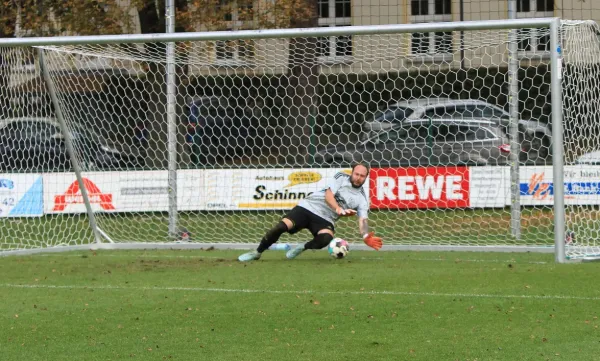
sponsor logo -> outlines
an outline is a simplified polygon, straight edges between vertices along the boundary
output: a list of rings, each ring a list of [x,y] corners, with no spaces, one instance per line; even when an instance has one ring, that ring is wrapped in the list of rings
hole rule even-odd
[[[64,211],[68,205],[75,204],[84,204],[83,197],[80,190],[79,183],[75,180],[68,188],[64,194],[55,196],[55,204],[53,208],[54,211]],[[114,210],[115,208],[112,202],[112,194],[105,194],[90,180],[86,178],[83,178],[83,182],[86,188],[88,195],[91,204],[99,204],[102,209],[107,210]]]
[[[12,180],[8,179],[0,179],[0,189],[8,189],[10,190],[14,188],[14,183]]]
[[[207,203],[206,206],[209,209],[223,208],[227,208],[228,207],[227,204],[223,203]]]
[[[541,201],[546,200],[552,200],[554,195],[554,183],[551,181],[544,181],[545,173],[534,173],[526,183],[520,183],[520,196],[528,196],[532,199]],[[577,196],[594,195],[600,195],[600,182],[565,182],[563,190],[566,199],[573,199]]]
[[[320,173],[307,171],[297,172],[291,173],[288,177],[289,184],[283,188],[288,188],[296,185],[303,184],[309,184],[318,182],[322,179],[322,175]]]
[[[167,194],[168,192],[168,188],[166,187],[128,187],[126,188],[122,188],[121,191],[121,195],[125,196],[130,195],[148,195]]]
[[[256,175],[255,180],[260,181],[283,181],[285,177],[281,176],[257,176]]]
[[[282,191],[278,190],[272,191],[267,191],[266,186],[262,185],[258,185],[255,189],[255,193],[252,199],[259,200],[290,200],[303,199],[309,196],[313,192],[295,192],[287,190]]]
[[[445,208],[468,207],[469,203],[469,170],[465,167],[426,167],[422,168],[385,168],[373,169],[371,173],[371,181],[374,186],[370,189],[371,201],[371,208]]]
[[[550,182],[543,182],[545,173],[536,173],[532,174],[532,175],[527,183],[520,183],[520,195],[526,195],[530,196],[536,200],[544,200],[552,196],[553,192],[553,184]]]

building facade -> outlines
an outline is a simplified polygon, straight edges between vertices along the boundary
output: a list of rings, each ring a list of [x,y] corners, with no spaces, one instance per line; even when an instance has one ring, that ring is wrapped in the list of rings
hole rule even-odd
[[[360,36],[342,36],[319,38],[314,46],[316,51],[303,60],[309,64],[317,63],[320,73],[342,73],[399,71],[425,68],[432,70],[450,67],[506,66],[508,59],[509,31],[478,31],[474,32],[437,32],[394,35]],[[463,21],[508,20],[508,0],[317,0],[318,27],[373,26],[379,25]],[[258,74],[277,74],[289,69],[289,41],[282,40],[269,40],[197,43],[190,55],[190,75],[228,74],[239,72]],[[516,0],[516,18],[529,18],[559,17],[566,20],[600,20],[600,0]],[[524,29],[518,31],[517,38],[518,55],[522,63],[529,64],[549,60],[550,38],[548,29]],[[229,17],[228,31],[247,28],[235,9]],[[584,39],[593,49],[597,51],[597,38]]]

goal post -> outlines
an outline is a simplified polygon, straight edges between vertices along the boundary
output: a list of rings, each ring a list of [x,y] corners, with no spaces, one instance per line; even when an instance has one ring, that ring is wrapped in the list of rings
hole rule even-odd
[[[386,249],[523,251],[554,252],[559,263],[595,254],[595,219],[598,195],[572,191],[594,183],[589,176],[574,183],[567,176],[577,170],[576,158],[593,149],[593,142],[575,141],[571,136],[595,137],[572,125],[598,122],[577,110],[592,108],[599,97],[594,91],[578,89],[599,73],[593,56],[598,47],[593,24],[552,18],[248,31],[0,39],[1,74],[7,85],[0,108],[0,134],[5,140],[0,171],[0,254],[88,248],[194,248],[207,247],[248,248],[258,243],[264,232],[302,199],[325,186],[337,172],[347,172],[354,161],[366,161],[372,168],[365,190],[371,203],[370,224],[384,239]],[[341,220],[336,226],[337,235],[361,247],[354,220]],[[284,236],[281,242],[302,243],[308,235]],[[519,112],[509,111],[509,103],[516,98]]]
[[[564,223],[557,222],[557,226],[564,230],[566,247],[565,257],[570,260],[598,260],[600,256],[600,230],[598,200],[599,181],[597,152],[600,148],[599,119],[596,115],[600,93],[600,89],[594,79],[598,79],[600,72],[599,58],[600,52],[600,28],[595,21],[567,21],[562,24],[560,33],[563,44],[564,67],[562,80],[563,92],[563,127],[564,133],[562,147],[565,153],[564,172],[558,172],[558,176],[564,178]],[[555,178],[555,182],[559,182],[561,178]]]

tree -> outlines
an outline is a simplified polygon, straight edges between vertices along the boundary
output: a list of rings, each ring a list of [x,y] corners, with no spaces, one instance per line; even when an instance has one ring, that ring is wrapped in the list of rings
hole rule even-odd
[[[142,33],[160,33],[165,31],[165,0],[2,0],[5,6],[0,7],[0,35],[4,37],[17,36],[51,36],[68,34],[93,35],[132,33],[139,27]],[[279,0],[275,1],[233,0],[175,0],[177,31],[226,30],[231,22],[231,14],[235,12],[242,24],[241,29],[260,29],[317,26],[316,0]],[[298,153],[301,159],[307,152],[308,138],[311,130],[307,124],[317,83],[315,46],[316,39],[290,39],[288,79],[287,88],[289,113],[291,126],[286,127],[286,133],[297,148],[292,151]],[[9,94],[3,95],[10,71],[3,61],[7,49],[0,49],[0,93],[2,99],[8,99]],[[159,89],[163,83],[161,64],[151,63],[151,68],[148,75],[154,78],[152,94],[163,94]],[[164,44],[152,48],[153,54],[164,51]],[[154,104],[165,104],[164,99],[153,99]],[[154,111],[159,114],[164,112],[158,107]],[[185,46],[181,46],[178,50],[185,51]]]
[[[294,126],[292,131],[296,130],[297,135],[292,138],[296,142],[292,142],[297,148],[297,156],[293,163],[301,165],[312,162],[310,158],[314,150],[311,139],[313,132],[316,103],[315,95],[318,84],[317,63],[317,39],[313,38],[295,38],[290,40],[289,63],[289,79],[288,94],[291,98],[291,104],[293,111],[290,116]],[[305,27],[315,27],[319,24],[316,9],[313,10],[308,17],[293,17],[291,23],[292,27],[296,28]]]
[[[135,29],[135,20],[130,14],[131,6],[118,5],[115,0],[3,0],[0,9],[0,38],[12,37],[51,36],[66,34],[93,35],[127,33]],[[15,92],[9,91],[8,86],[12,70],[11,67],[21,65],[14,63],[14,59],[31,59],[37,56],[33,48],[0,48],[0,111],[6,115],[12,115],[11,106],[11,97],[15,96]],[[13,63],[9,63],[8,59],[13,59]]]
[[[317,2],[313,0],[294,0],[260,1],[258,6],[252,6],[252,0],[225,1],[221,0],[192,0],[186,12],[182,14],[182,20],[191,31],[194,24],[202,24],[206,30],[227,30],[233,12],[237,13],[239,19],[251,21],[243,21],[241,29],[301,28],[318,26]],[[285,79],[286,93],[285,105],[289,112],[284,129],[284,136],[289,139],[291,147],[285,161],[289,164],[306,165],[310,146],[310,139],[312,132],[310,121],[315,104],[315,93],[318,83],[316,46],[317,38],[294,38],[289,41],[288,63],[289,65]]]
[[[131,17],[130,12],[137,0],[128,5],[122,4],[117,0],[4,0],[4,4],[0,9],[0,32],[4,37],[17,36],[52,36],[62,34],[95,35],[129,33],[135,29],[135,20]]]

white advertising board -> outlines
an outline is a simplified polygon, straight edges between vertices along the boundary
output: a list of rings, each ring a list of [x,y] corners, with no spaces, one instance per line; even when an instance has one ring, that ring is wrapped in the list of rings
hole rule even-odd
[[[127,212],[168,211],[168,171],[136,171],[134,172],[87,172],[82,174],[93,210],[107,212]],[[44,174],[44,212],[49,213],[81,213],[86,211],[78,182],[74,173]],[[178,170],[177,189],[179,210],[197,210],[203,208],[202,198],[199,191],[203,189],[203,170]]]
[[[565,203],[566,205],[596,205],[600,204],[600,166],[585,165],[565,166],[563,170]],[[554,193],[553,168],[549,166],[523,167],[520,172],[520,197],[522,205],[553,205],[554,199]]]
[[[350,169],[333,168],[325,169],[305,168],[307,169],[258,169],[236,170],[205,170],[204,193],[205,197],[204,202],[207,210],[243,210],[290,209],[312,193],[326,188],[333,179],[335,174],[340,171],[350,174]],[[368,195],[368,182],[365,182],[364,189]]]
[[[31,217],[43,215],[43,183],[41,174],[0,174],[0,217]]]
[[[339,171],[350,173],[349,168],[305,168],[301,169],[234,169],[212,170],[179,170],[177,174],[178,210],[186,211],[199,210],[264,210],[269,209],[284,210],[292,208],[313,192],[324,189]],[[73,173],[54,173],[41,176],[34,174],[0,175],[0,217],[15,216],[38,216],[44,213],[81,213],[85,211],[79,186]],[[94,211],[113,212],[144,212],[168,210],[168,171],[138,171],[134,172],[91,172],[83,174]],[[471,167],[460,183],[462,191],[467,193],[459,205],[450,205],[447,200],[427,200],[427,208],[465,206],[475,208],[503,207],[510,205],[510,169],[506,167]],[[565,204],[600,204],[600,166],[565,166],[564,175]],[[554,188],[551,166],[528,166],[520,168],[520,205],[553,205]],[[375,185],[380,177],[391,174],[389,169],[372,169],[370,180],[363,185],[373,208],[419,207],[420,203],[404,205],[388,204],[376,196],[385,190]],[[425,172],[424,168],[411,170],[419,174]],[[436,174],[441,174],[439,169],[430,169]]]
[[[470,194],[469,192],[470,207],[475,208],[483,208],[504,207],[510,204],[510,190],[509,173],[510,169],[507,167],[470,167]]]

